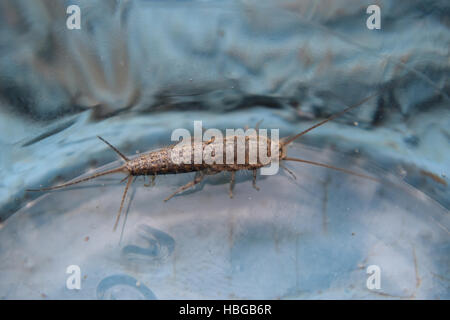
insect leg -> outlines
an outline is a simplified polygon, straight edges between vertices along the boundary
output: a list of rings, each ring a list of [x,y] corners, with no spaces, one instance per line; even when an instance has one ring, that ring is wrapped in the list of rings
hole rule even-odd
[[[179,188],[171,195],[165,199],[164,200],[165,202],[169,200],[174,196],[179,193],[180,193],[189,188],[190,188],[199,183],[203,180],[204,174],[200,171],[197,176],[197,173],[194,179],[194,180]]]
[[[148,184],[144,184],[145,188],[146,187],[154,186],[155,184],[155,180],[156,176],[154,173],[150,179],[149,177],[149,182]]]
[[[151,182],[149,177],[149,183],[145,183],[144,184],[144,187],[150,187],[151,186]],[[144,176],[144,183],[145,182],[145,177],[147,176]]]
[[[256,186],[257,170],[258,169],[253,169],[253,179],[252,184],[254,189],[255,188],[258,192],[260,189],[260,188]]]
[[[233,198],[233,190],[235,182],[235,171],[231,171],[231,178],[229,188],[229,194],[230,198]]]
[[[121,202],[118,214],[116,218],[116,220],[113,229],[115,231],[117,227],[120,217],[126,195],[130,185],[133,180],[133,176],[131,174],[128,178],[127,184],[124,191]]]

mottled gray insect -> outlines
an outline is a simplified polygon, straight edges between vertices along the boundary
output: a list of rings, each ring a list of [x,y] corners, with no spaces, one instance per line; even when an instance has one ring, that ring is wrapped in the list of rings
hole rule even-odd
[[[194,180],[179,188],[172,194],[163,201],[167,201],[175,195],[184,191],[201,182],[205,175],[211,175],[226,171],[231,173],[229,192],[230,197],[232,197],[236,171],[243,170],[251,170],[253,174],[253,188],[260,190],[256,185],[257,170],[269,164],[263,163],[258,159],[255,163],[249,161],[250,156],[247,142],[245,149],[245,160],[243,164],[236,161],[237,153],[234,153],[235,161],[231,163],[216,164],[203,161],[197,164],[192,161],[189,163],[176,163],[172,161],[171,152],[176,145],[171,146],[139,155],[136,158],[130,159],[108,142],[99,136],[99,138],[115,151],[126,163],[117,168],[94,174],[90,176],[70,182],[52,187],[37,189],[30,189],[26,191],[45,191],[58,189],[66,187],[106,175],[117,173],[125,173],[126,177],[121,181],[128,180],[123,194],[114,227],[115,231],[120,218],[127,192],[133,180],[133,177],[142,176],[151,176],[153,181],[157,175],[196,172]],[[338,113],[293,136],[280,139],[279,146],[278,159],[280,166],[295,178],[294,174],[282,164],[282,161],[294,161],[324,167],[371,180],[379,181],[372,177],[345,169],[325,164],[297,158],[290,158],[287,154],[287,146],[295,140],[310,131],[328,122],[361,105],[377,94],[373,94],[354,105],[349,107]],[[237,136],[223,138],[223,141],[216,141],[212,139],[208,141],[202,142],[202,150],[211,144],[220,143],[226,144],[231,142],[236,145]],[[257,133],[255,139],[267,139],[268,153],[270,153],[272,141],[269,138],[261,136]],[[194,141],[186,145],[194,151]],[[247,135],[246,140],[251,139]]]

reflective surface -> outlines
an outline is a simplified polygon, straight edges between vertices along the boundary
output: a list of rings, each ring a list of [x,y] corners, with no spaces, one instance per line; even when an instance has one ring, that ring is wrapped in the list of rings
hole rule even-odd
[[[340,166],[382,178],[380,183],[321,168],[292,163],[287,165],[296,173],[297,181],[283,174],[262,177],[258,180],[259,192],[251,187],[251,174],[242,174],[236,183],[234,199],[228,197],[228,176],[209,177],[204,184],[165,203],[161,201],[178,186],[192,178],[186,175],[158,176],[154,187],[144,187],[141,178],[135,182],[125,223],[121,219],[122,229],[113,233],[112,228],[124,185],[118,185],[119,176],[46,194],[8,219],[0,233],[2,275],[0,285],[2,298],[135,299],[260,298],[265,299],[288,298],[450,298],[448,289],[449,225],[448,212],[422,193],[406,185],[397,178],[389,176],[360,159],[338,156],[335,152],[306,148],[296,144],[289,151],[290,155]],[[69,290],[66,286],[68,265],[78,265],[81,270],[81,290]],[[367,267],[377,265],[381,271],[381,288],[372,290],[367,288]]]
[[[128,1],[80,0],[81,30],[68,30],[65,0],[0,0],[0,298],[62,299],[193,298],[449,298],[449,257],[450,159],[449,22],[447,1],[376,1],[381,10],[381,30],[369,30],[365,24],[369,16],[366,10],[373,1],[260,0],[202,1],[176,1],[142,0]],[[124,187],[117,184],[121,177],[111,177],[48,194],[25,192],[29,188],[59,184],[115,160],[115,154],[95,136],[101,135],[128,156],[173,143],[169,138],[175,128],[192,130],[194,121],[202,120],[204,128],[244,128],[264,119],[261,128],[280,129],[280,138],[297,133],[375,93],[374,97],[362,106],[305,135],[299,142],[318,148],[292,147],[290,155],[360,171],[381,179],[380,184],[320,168],[307,167],[297,163],[288,164],[298,177],[296,182],[284,175],[259,178],[259,193],[251,187],[251,174],[241,174],[232,201],[228,197],[228,176],[209,177],[205,183],[164,204],[161,200],[194,177],[185,175],[157,178],[156,187],[144,188],[142,179],[136,180],[124,231],[111,232]],[[81,291],[67,289],[67,266],[80,266]],[[374,279],[366,269],[380,270],[380,289],[370,289]]]

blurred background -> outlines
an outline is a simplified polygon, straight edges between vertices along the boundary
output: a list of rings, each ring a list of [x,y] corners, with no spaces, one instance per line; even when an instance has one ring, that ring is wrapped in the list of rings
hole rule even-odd
[[[385,1],[337,0],[333,1],[293,0],[268,1],[264,0],[197,1],[121,0],[0,0],[0,186],[0,221],[4,222],[41,195],[24,192],[27,188],[50,185],[74,178],[87,171],[115,160],[115,155],[95,137],[100,134],[126,154],[134,154],[169,144],[171,131],[176,128],[192,129],[193,120],[202,120],[204,127],[224,129],[253,126],[263,118],[262,128],[280,128],[280,136],[296,133],[374,93],[375,97],[359,108],[304,136],[301,141],[305,145],[366,161],[427,195],[439,211],[448,214],[450,199],[448,180],[450,173],[450,87],[448,79],[450,67],[450,6],[447,0]],[[381,30],[371,30],[366,27],[367,6],[377,4],[381,10]],[[81,29],[67,29],[67,6],[77,4],[81,11]],[[448,242],[444,241],[444,253],[448,253]],[[332,157],[323,161],[333,164]]]

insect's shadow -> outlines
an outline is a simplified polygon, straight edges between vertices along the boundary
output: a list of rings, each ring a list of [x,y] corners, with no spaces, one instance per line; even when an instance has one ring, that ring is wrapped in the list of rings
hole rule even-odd
[[[120,246],[122,242],[125,229],[126,223],[128,219],[130,209],[136,193],[136,189],[137,188],[133,187],[127,204],[124,216],[124,220],[122,226],[119,240],[119,244]]]
[[[220,172],[220,173],[208,175],[205,175],[204,179],[198,184],[193,187],[178,194],[173,197],[185,196],[199,192],[203,190],[206,185],[224,185],[224,193],[228,193],[228,186],[230,182],[231,178],[231,172]],[[251,186],[253,177],[251,171],[243,170],[239,171],[236,171],[235,182],[235,186],[242,183],[248,183],[251,188]],[[258,175],[257,180],[257,184],[267,178],[268,176]],[[190,179],[185,181],[191,181],[194,179],[194,175],[191,175]]]

